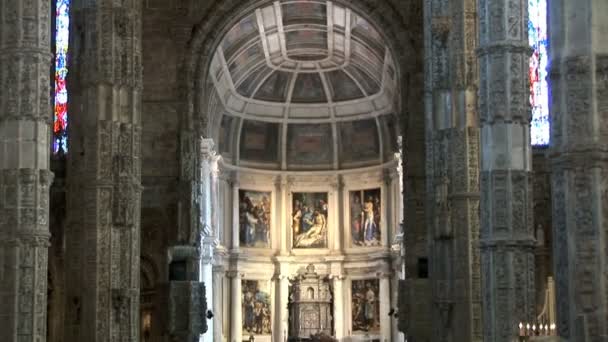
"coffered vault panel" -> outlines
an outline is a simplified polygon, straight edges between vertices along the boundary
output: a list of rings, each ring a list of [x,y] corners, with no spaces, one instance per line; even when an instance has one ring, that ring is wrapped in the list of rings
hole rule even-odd
[[[216,49],[211,64],[210,81],[215,87],[207,101],[212,125],[219,128],[220,136],[216,137],[225,162],[246,167],[279,170],[310,170],[349,169],[376,165],[392,161],[397,144],[397,126],[394,114],[399,111],[396,73],[390,51],[382,36],[366,19],[349,9],[331,1],[311,0],[280,0],[246,14],[225,35]]]
[[[271,118],[300,121],[312,118],[323,118],[329,121],[336,117],[344,118],[366,114],[378,115],[394,111],[396,81],[392,57],[383,38],[369,22],[349,9],[329,1],[276,1],[247,15],[228,31],[216,50],[212,62],[210,75],[216,87],[220,100],[229,114],[246,118]]]

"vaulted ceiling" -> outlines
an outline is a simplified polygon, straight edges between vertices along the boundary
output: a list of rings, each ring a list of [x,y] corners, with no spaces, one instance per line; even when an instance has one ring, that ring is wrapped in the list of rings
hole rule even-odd
[[[222,151],[225,156],[231,156],[236,164],[249,163],[254,166],[284,169],[330,169],[366,166],[389,161],[396,146],[396,123],[394,113],[398,110],[397,77],[391,53],[381,34],[365,19],[349,8],[324,0],[281,0],[246,14],[224,36],[216,50],[211,64],[210,77],[217,90],[209,103],[209,111],[217,114],[214,121]]]
[[[349,9],[328,1],[276,1],[271,5],[256,10],[243,18],[226,34],[216,52],[212,64],[212,77],[222,101],[232,114],[296,119],[341,117],[360,114],[386,111],[392,105],[395,85],[395,72],[391,56],[381,35],[369,22]]]

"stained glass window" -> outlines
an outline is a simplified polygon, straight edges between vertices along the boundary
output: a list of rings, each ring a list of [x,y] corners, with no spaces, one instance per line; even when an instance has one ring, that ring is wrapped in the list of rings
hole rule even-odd
[[[532,145],[539,146],[545,146],[549,144],[550,134],[550,124],[548,100],[549,96],[549,87],[547,79],[548,53],[547,22],[547,0],[528,0],[529,14],[529,21],[528,25],[529,37],[529,44],[533,49],[533,53],[530,59],[529,71],[530,79],[530,100],[532,111],[531,134],[531,139]]]
[[[66,87],[67,65],[68,38],[69,36],[69,10],[70,0],[56,0],[56,14],[55,18],[56,22],[55,41],[56,41],[55,52],[55,103],[54,114],[53,137],[53,149],[54,153],[63,153],[67,152],[67,131],[68,119],[67,104],[68,96]]]

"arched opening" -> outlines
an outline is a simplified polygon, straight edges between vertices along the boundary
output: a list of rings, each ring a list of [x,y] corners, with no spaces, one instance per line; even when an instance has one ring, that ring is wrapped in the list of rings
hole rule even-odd
[[[202,175],[201,184],[213,184],[202,197],[201,217],[204,222],[207,213],[216,230],[212,234],[222,255],[221,261],[214,260],[214,268],[241,274],[229,280],[214,276],[212,289],[206,295],[213,297],[213,309],[224,313],[215,316],[210,337],[240,340],[250,334],[258,338],[282,340],[288,338],[287,313],[289,277],[297,273],[303,262],[317,264],[325,275],[344,282],[341,286],[332,286],[344,299],[368,295],[352,285],[352,281],[377,280],[378,309],[387,309],[370,332],[352,328],[356,313],[351,301],[345,300],[334,305],[334,331],[340,338],[362,334],[390,340],[394,324],[386,313],[396,300],[389,289],[402,272],[399,242],[403,212],[400,135],[406,143],[414,141],[404,133],[409,119],[404,113],[414,109],[421,113],[420,102],[412,106],[408,95],[411,83],[421,87],[409,72],[420,56],[389,30],[384,30],[377,12],[366,12],[364,3],[348,3],[340,1],[254,1],[231,8],[230,24],[214,30],[207,22],[198,29],[201,36],[205,33],[214,38],[198,42],[196,34],[192,44],[190,110],[183,132],[200,132],[219,156],[217,177]],[[271,325],[270,333],[256,328],[252,316]],[[259,296],[251,296],[250,281],[269,282],[256,290]],[[425,142],[418,134],[413,155],[419,156]],[[204,174],[209,161],[204,156],[200,162]],[[336,256],[335,262],[326,258],[327,254]],[[425,119],[420,115],[417,125]]]

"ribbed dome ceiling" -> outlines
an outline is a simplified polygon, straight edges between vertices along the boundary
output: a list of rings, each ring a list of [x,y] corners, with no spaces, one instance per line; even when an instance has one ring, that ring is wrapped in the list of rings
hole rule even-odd
[[[209,98],[208,111],[213,114],[211,121],[224,161],[230,164],[253,168],[280,170],[329,170],[358,168],[382,164],[393,160],[397,148],[398,120],[394,113],[398,112],[397,77],[390,51],[379,33],[368,21],[348,8],[329,1],[275,1],[271,4],[248,13],[226,33],[215,52],[211,65],[210,77],[217,91]]]
[[[220,99],[230,113],[240,116],[272,117],[292,119],[344,117],[369,113],[389,112],[392,108],[395,84],[395,73],[390,54],[382,37],[370,23],[349,9],[328,1],[297,1],[276,1],[247,15],[228,31],[216,50],[211,67],[211,76],[219,94]]]

